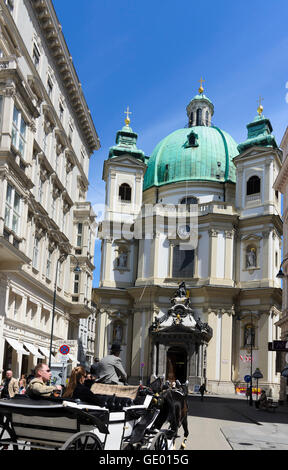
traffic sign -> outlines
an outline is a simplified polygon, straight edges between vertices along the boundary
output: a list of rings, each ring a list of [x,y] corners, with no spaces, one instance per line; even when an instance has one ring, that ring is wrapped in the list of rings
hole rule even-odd
[[[284,351],[288,352],[288,344],[287,340],[274,340],[272,343],[272,351]]]
[[[65,355],[69,354],[70,350],[69,346],[68,346],[64,344],[65,345],[60,346],[59,351],[61,354]]]
[[[245,375],[244,377],[244,381],[247,383],[249,383],[251,380],[251,376],[249,375]]]

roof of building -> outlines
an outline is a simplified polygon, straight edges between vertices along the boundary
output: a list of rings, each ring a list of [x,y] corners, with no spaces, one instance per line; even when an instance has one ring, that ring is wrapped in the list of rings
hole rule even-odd
[[[203,126],[194,126],[191,128],[186,128],[177,130],[170,134],[158,143],[149,160],[147,169],[144,180],[144,191],[153,186],[159,186],[182,181],[202,181],[225,182],[227,181],[236,182],[235,167],[232,160],[239,153],[237,149],[237,144],[231,136],[217,127]]]

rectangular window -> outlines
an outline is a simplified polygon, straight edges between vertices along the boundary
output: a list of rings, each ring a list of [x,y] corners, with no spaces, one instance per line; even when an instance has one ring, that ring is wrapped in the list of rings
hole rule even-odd
[[[49,280],[51,277],[51,270],[52,256],[52,252],[48,250],[47,260],[46,267],[46,276]]]
[[[59,116],[62,123],[63,121],[64,113],[64,109],[62,104],[60,102],[59,104]]]
[[[5,0],[5,2],[11,14],[13,12],[14,6],[14,0]]]
[[[47,84],[48,96],[49,94],[50,99],[52,98],[53,86],[53,85],[52,81],[50,77],[48,77]]]
[[[40,61],[40,52],[38,47],[34,42],[33,49],[33,56],[32,54],[34,64],[37,69],[38,69]]]
[[[193,278],[194,274],[194,250],[187,250],[183,249],[181,250],[179,245],[176,245],[173,250],[173,271],[172,276],[178,278]]]
[[[39,250],[39,240],[36,236],[34,239],[33,255],[32,262],[32,266],[37,269],[38,268]]]
[[[48,136],[44,130],[43,139],[43,150],[45,154],[47,153],[48,141]]]
[[[73,134],[73,128],[72,124],[69,124],[69,128],[68,137],[70,144],[72,144]]]
[[[77,245],[75,246],[79,247],[82,247],[82,239],[83,225],[82,223],[78,223],[77,240]]]
[[[0,95],[0,132],[2,132],[3,116],[3,97],[4,96]]]
[[[43,194],[43,186],[44,184],[41,178],[41,176],[39,180],[38,195],[38,201],[41,205],[42,204]]]
[[[12,130],[12,143],[15,148],[20,154],[23,159],[24,157],[25,148],[26,140],[26,129],[27,127],[25,122],[21,114],[21,113],[15,105],[14,107],[13,117]]]
[[[53,196],[52,198],[51,211],[51,217],[54,221],[56,210],[56,200]]]
[[[21,197],[9,183],[7,185],[6,199],[5,208],[5,225],[11,230],[18,234],[20,226],[21,204]]]
[[[74,288],[73,293],[75,294],[79,294],[79,289],[80,275],[76,273],[75,272],[74,279]]]

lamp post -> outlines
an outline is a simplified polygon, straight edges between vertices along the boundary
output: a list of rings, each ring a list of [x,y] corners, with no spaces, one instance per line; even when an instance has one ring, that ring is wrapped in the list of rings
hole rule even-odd
[[[252,375],[253,359],[253,350],[252,331],[253,324],[252,317],[252,311],[250,311],[251,325],[250,345],[250,374],[251,378],[250,387],[249,406],[253,406],[253,396],[252,385],[252,381],[253,373]]]
[[[71,254],[64,254],[62,255],[57,259],[55,276],[54,293],[53,300],[52,315],[52,319],[50,337],[49,361],[49,368],[51,368],[52,345],[53,340],[54,324],[55,313],[56,303],[57,281],[58,275],[58,271],[59,263],[64,261],[68,256],[72,256],[76,259],[77,264],[74,270],[75,273],[80,272],[81,272],[81,269],[80,269],[78,260],[74,254],[70,253]]]
[[[257,382],[257,390],[256,388],[257,402],[258,400],[258,380],[262,378],[263,378],[263,374],[261,372],[259,368],[256,368],[255,372],[253,374],[253,378],[255,378]]]
[[[282,270],[282,265],[283,267],[284,262],[288,260],[288,257],[287,257],[283,259],[280,266],[279,271],[276,276],[277,278],[282,279],[286,276],[285,275]]]
[[[252,368],[253,364],[253,348],[252,331],[253,323],[252,316],[253,312],[251,310],[247,310],[250,314],[251,327],[250,342],[250,386],[249,401],[249,405],[252,406],[253,406],[252,386],[252,382],[253,370]],[[241,320],[241,318],[239,315],[239,320]],[[248,344],[247,345],[248,347]]]

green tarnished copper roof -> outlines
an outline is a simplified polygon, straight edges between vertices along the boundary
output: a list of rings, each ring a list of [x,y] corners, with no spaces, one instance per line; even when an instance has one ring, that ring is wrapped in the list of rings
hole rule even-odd
[[[116,145],[109,149],[109,154],[108,158],[111,158],[126,154],[129,154],[134,157],[143,161],[145,161],[145,155],[143,151],[137,148],[137,144],[136,146],[138,136],[127,123],[121,130],[117,132],[116,137]]]
[[[233,138],[227,133],[216,127],[196,126],[190,128],[180,129],[172,133],[158,143],[148,162],[148,165],[144,179],[144,191],[153,186],[158,186],[183,181],[209,181],[222,182],[229,181],[236,182],[235,166],[231,160],[238,154],[237,145]]]
[[[262,115],[257,115],[252,122],[247,125],[248,135],[247,140],[238,145],[239,154],[251,147],[256,145],[265,147],[269,147],[278,148],[275,138],[272,134],[273,129],[270,120],[266,118]]]
[[[204,99],[211,103],[212,104],[213,104],[209,98],[204,94],[199,94],[195,96],[194,97],[192,101],[195,100],[199,100]]]

